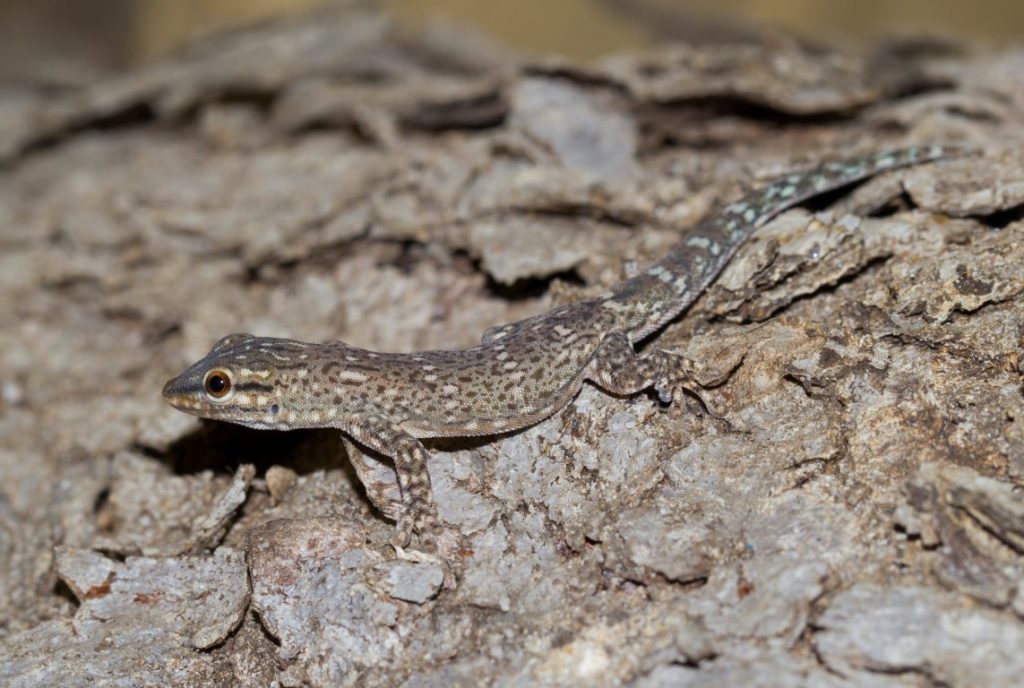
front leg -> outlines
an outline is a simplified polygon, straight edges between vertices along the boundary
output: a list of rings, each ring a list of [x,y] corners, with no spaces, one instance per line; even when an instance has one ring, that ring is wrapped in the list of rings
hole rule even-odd
[[[401,494],[402,505],[397,509],[386,509],[385,514],[396,519],[397,527],[391,541],[396,548],[407,547],[414,531],[419,534],[423,543],[429,547],[435,547],[439,544],[437,538],[441,530],[437,515],[427,466],[429,454],[420,441],[385,419],[372,418],[363,418],[357,423],[343,429],[357,442],[379,453],[392,458]],[[365,472],[356,468],[361,479],[365,479]],[[368,491],[372,491],[374,486],[366,485]]]
[[[694,367],[692,361],[680,355],[663,350],[656,350],[643,355],[638,355],[624,333],[614,333],[604,339],[589,361],[584,376],[608,392],[625,396],[636,394],[648,388],[654,388],[662,402],[671,403],[680,388],[689,387],[694,384]]]

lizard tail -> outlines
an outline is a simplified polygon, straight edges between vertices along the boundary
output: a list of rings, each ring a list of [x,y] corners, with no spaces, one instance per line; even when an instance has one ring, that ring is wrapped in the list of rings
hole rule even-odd
[[[936,160],[962,156],[970,151],[956,146],[929,145],[879,153],[843,161],[830,162],[808,172],[791,174],[726,205],[688,232],[685,238],[676,244],[663,259],[640,274],[616,285],[608,300],[626,321],[622,325],[633,343],[641,340],[662,327],[689,306],[722,270],[742,243],[758,228],[780,213],[810,198],[890,170]]]

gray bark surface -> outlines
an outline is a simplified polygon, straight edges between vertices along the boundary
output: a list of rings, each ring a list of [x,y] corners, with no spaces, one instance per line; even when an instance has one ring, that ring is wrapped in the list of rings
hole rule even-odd
[[[0,685],[569,686],[1014,686],[1024,672],[1024,53],[913,42],[853,55],[778,41],[737,46],[671,46],[586,64],[522,62],[456,27],[413,33],[372,12],[329,10],[308,18],[217,36],[147,68],[78,88],[0,94]],[[241,331],[397,351],[472,345],[486,329],[607,288],[635,265],[655,260],[687,228],[745,188],[825,159],[923,142],[971,144],[983,155],[889,174],[821,204],[785,213],[759,232],[695,306],[653,342],[698,361],[700,389],[669,408],[647,395],[614,399],[588,387],[566,410],[529,429],[502,437],[433,442],[432,479],[441,518],[467,536],[458,590],[442,591],[438,567],[399,560],[386,544],[393,526],[368,504],[348,460],[358,449],[331,431],[271,433],[197,421],[162,404],[161,385],[226,333]],[[382,481],[395,482],[389,464],[357,456]]]

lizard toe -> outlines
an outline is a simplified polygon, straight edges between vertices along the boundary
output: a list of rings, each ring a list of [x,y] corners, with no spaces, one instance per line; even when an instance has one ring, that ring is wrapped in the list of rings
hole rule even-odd
[[[411,540],[414,528],[412,519],[404,515],[399,518],[396,528],[390,540],[390,544],[397,550],[406,547]]]

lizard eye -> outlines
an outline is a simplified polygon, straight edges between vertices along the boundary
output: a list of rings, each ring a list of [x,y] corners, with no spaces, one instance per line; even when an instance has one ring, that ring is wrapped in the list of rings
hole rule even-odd
[[[204,383],[204,387],[207,395],[214,399],[222,399],[227,396],[231,389],[231,380],[229,374],[222,370],[215,369],[207,373]]]

